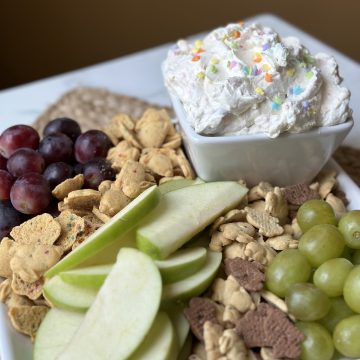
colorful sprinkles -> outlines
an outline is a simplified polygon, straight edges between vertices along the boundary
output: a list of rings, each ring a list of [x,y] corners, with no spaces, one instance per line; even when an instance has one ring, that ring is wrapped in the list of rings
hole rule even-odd
[[[264,95],[265,94],[264,90],[260,87],[257,87],[255,90],[256,93],[260,95]]]
[[[265,43],[262,47],[262,51],[265,51],[271,48],[271,45],[269,43]]]
[[[294,76],[296,71],[295,68],[291,68],[287,70],[286,73],[288,77],[292,77]]]
[[[263,74],[263,80],[270,85],[273,81],[273,66],[265,62],[264,55],[268,50],[270,55],[272,50],[278,43],[276,45],[266,42],[261,45],[259,50],[253,53],[253,65],[241,65],[241,62],[234,60],[227,61],[227,68],[231,70],[240,70],[247,76],[255,76]],[[288,78],[293,78],[302,67],[304,77],[309,80],[313,78],[319,71],[312,66],[317,63],[315,58],[305,53],[301,61],[286,68],[284,72]],[[211,56],[206,71],[200,71],[196,73],[196,77],[200,80],[205,79],[208,75],[212,80],[211,74],[217,74],[219,70],[220,59],[215,56]],[[243,48],[238,40],[241,36],[240,31],[234,30],[224,36],[222,40],[229,48],[234,49]],[[283,105],[287,109],[290,105],[285,101],[287,94],[279,94],[269,98],[272,111],[279,111]],[[198,62],[201,58],[200,54],[205,52],[202,40],[196,40],[193,45],[191,62]],[[288,94],[291,96],[298,96],[306,90],[301,86],[297,84],[288,87]],[[302,108],[311,115],[315,115],[318,111],[311,103],[311,101],[306,100],[301,102]],[[265,87],[256,86],[254,90],[257,95],[267,97],[265,84]]]
[[[216,74],[218,72],[218,68],[214,65],[212,64],[210,67],[210,71],[214,74]]]
[[[240,38],[241,34],[240,31],[235,30],[231,32],[230,35],[232,38]]]
[[[295,95],[296,96],[301,94],[304,90],[301,86],[297,85],[294,86],[289,88],[289,91],[291,95]]]
[[[195,55],[192,57],[192,61],[195,62],[199,61],[201,58],[199,55]]]
[[[266,82],[267,82],[271,83],[273,80],[273,76],[271,74],[267,73],[265,73],[265,77],[264,77]]]
[[[228,68],[233,69],[238,65],[238,62],[234,60],[230,61],[228,61],[228,65],[227,63]]]
[[[311,79],[314,75],[313,71],[309,70],[311,71],[307,71],[305,74],[305,76],[307,79]]]
[[[253,59],[255,63],[257,63],[261,62],[263,58],[262,57],[261,53],[257,52],[256,52]]]
[[[271,104],[272,109],[274,110],[278,110],[280,109],[283,102],[280,96],[276,95],[276,97],[275,95]]]

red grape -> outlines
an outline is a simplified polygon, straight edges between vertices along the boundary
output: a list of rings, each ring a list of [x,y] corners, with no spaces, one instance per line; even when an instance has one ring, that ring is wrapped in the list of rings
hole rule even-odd
[[[108,137],[104,132],[97,130],[89,130],[78,137],[75,143],[75,157],[77,161],[84,164],[96,158],[106,158],[108,150],[112,147],[112,143]]]
[[[77,163],[73,165],[75,166],[73,168],[74,172],[74,175],[78,175],[83,173],[84,165],[85,164]]]
[[[8,236],[13,227],[20,225],[25,219],[25,216],[14,209],[10,201],[0,201],[0,240],[4,237]]]
[[[13,184],[15,180],[8,172],[4,170],[0,170],[0,200],[6,200],[10,199],[10,191]]]
[[[17,179],[13,185],[10,194],[10,198],[13,206],[17,210],[25,214],[38,214],[42,212],[49,204],[51,199],[51,192],[50,187],[48,183],[44,177],[40,174],[36,173],[28,173]]]
[[[40,139],[39,135],[36,130],[29,126],[25,125],[16,125],[6,129],[0,136],[0,154],[7,158],[11,156],[13,152],[20,148],[30,148],[34,150],[38,148]]]
[[[43,134],[45,136],[56,133],[62,133],[68,136],[73,140],[74,142],[81,133],[81,129],[79,125],[75,120],[69,118],[63,117],[61,118],[57,118],[49,122],[44,129]]]
[[[0,154],[0,169],[2,170],[6,170],[7,168],[7,159]]]
[[[57,163],[50,164],[45,170],[43,175],[45,179],[49,182],[50,188],[53,189],[59,184],[65,180],[72,177],[73,173],[73,169],[72,166],[63,162],[55,162]]]
[[[105,180],[115,180],[115,173],[111,166],[111,163],[105,159],[99,158],[100,159],[95,159],[85,164],[83,169],[84,179],[84,184],[85,188],[97,189],[101,182]]]
[[[54,217],[54,218],[59,216],[60,214],[60,212],[58,208],[58,203],[57,199],[53,198],[48,206],[44,211],[44,213],[47,213]]]
[[[41,154],[36,151],[32,149],[26,148],[22,148],[15,151],[9,158],[7,164],[7,168],[11,175],[18,177],[30,172],[43,173],[45,166],[45,161]]]
[[[49,135],[45,136],[40,143],[39,148],[39,152],[44,158],[47,164],[58,162],[68,162],[72,160],[73,156],[73,143],[71,139],[67,135],[60,133],[56,133]]]

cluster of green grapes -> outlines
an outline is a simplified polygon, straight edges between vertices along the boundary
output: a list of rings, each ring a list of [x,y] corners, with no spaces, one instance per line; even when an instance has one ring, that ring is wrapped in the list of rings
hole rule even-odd
[[[309,200],[298,209],[297,220],[303,233],[299,241],[299,249],[288,249],[281,252],[276,256],[267,269],[266,274],[266,286],[272,292],[285,299],[290,314],[294,316],[297,321],[297,326],[306,334],[302,346],[301,360],[331,360],[336,354],[354,358],[360,359],[360,210],[349,211],[338,222],[330,205],[321,200]]]

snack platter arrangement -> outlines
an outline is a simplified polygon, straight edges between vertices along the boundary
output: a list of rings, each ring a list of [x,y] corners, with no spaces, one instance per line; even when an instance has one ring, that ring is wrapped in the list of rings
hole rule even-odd
[[[0,93],[0,317],[0,360],[100,359],[163,360],[279,360],[294,359],[307,360],[360,359],[360,189],[331,157],[341,143],[356,147],[360,129],[357,121],[359,92],[346,78],[349,69],[355,69],[354,81],[360,73],[360,66],[278,18],[264,14],[242,22],[224,25],[205,34],[96,66]]]

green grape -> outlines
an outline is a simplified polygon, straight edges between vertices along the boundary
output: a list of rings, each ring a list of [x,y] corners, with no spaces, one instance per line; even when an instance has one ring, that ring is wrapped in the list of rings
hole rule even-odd
[[[350,272],[347,277],[345,281],[343,292],[344,299],[348,306],[354,311],[358,313],[360,313],[360,265],[356,265]]]
[[[334,353],[334,345],[331,336],[327,330],[321,325],[317,323],[311,322],[299,322],[295,325],[305,334],[305,338],[301,346],[301,360],[331,360]]]
[[[337,325],[333,333],[333,339],[335,347],[339,352],[345,356],[359,359],[360,355],[360,315],[354,315],[341,320]]]
[[[335,297],[337,298],[332,298],[330,299],[331,303],[330,309],[324,318],[322,318],[319,322],[324,326],[332,333],[334,330],[337,324],[343,319],[352,315],[354,315],[354,313],[347,305],[342,297]]]
[[[341,296],[343,292],[343,289],[346,278],[353,267],[353,264],[348,260],[344,258],[334,258],[336,259],[331,259],[321,264],[314,274],[313,279],[314,284],[320,289],[325,292],[326,296],[333,297]]]
[[[277,254],[266,270],[266,285],[269,290],[280,297],[285,297],[288,289],[291,285],[300,282],[306,282],[310,278],[311,272],[311,267],[305,256],[299,251],[295,249],[287,249]]]
[[[360,249],[360,210],[354,210],[347,213],[343,216],[341,218],[338,225],[340,231],[343,235],[346,243],[350,248],[356,249]]]
[[[351,261],[352,261],[353,253],[355,252],[354,249],[352,249],[347,246],[345,246],[343,252],[340,257],[343,258],[345,258]]]
[[[328,312],[330,308],[331,304],[330,300],[323,291],[319,289],[314,285],[310,283],[298,283],[292,285],[289,289],[285,299],[286,304],[290,313],[298,320],[305,321],[313,321],[318,320],[324,317]]]
[[[360,263],[360,250],[356,250],[353,254],[352,256],[352,260],[351,258],[353,264],[355,265],[359,265]]]
[[[322,224],[329,224],[336,225],[337,221],[333,210],[331,206],[326,202],[322,200],[309,200],[299,207],[297,214],[297,220],[300,227],[303,232],[305,232],[315,225]]]
[[[314,226],[304,234],[301,237],[299,241],[299,249],[306,257],[312,266],[317,267],[329,259],[340,257],[344,249],[345,243],[342,235],[336,226],[328,224],[322,224]]]

